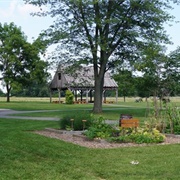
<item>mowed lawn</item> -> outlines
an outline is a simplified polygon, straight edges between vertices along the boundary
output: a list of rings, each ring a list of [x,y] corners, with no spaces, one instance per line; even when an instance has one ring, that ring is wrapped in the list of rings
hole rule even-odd
[[[128,147],[109,149],[92,149],[61,141],[61,140],[50,138],[35,134],[33,131],[43,129],[47,127],[58,128],[58,122],[52,121],[40,121],[24,120],[0,119],[0,180],[26,179],[49,180],[72,180],[76,179],[89,180],[100,180],[104,179],[109,180],[118,180],[151,179],[172,179],[172,180],[180,178],[180,144],[170,145],[151,145],[135,147]],[[92,105],[77,105],[51,104],[47,102],[36,101],[13,101],[9,103],[0,102],[0,108],[20,110],[57,110],[57,112],[47,112],[47,114],[43,115],[45,113],[37,113],[33,115],[40,116],[61,117],[63,114],[82,111],[92,112]],[[132,113],[135,117],[144,118],[146,113],[145,102],[141,103],[135,103],[132,101],[124,103],[118,103],[118,105],[103,105],[104,110],[102,114],[105,118],[112,117],[112,119],[118,119],[120,113]],[[137,165],[130,163],[133,161],[139,161]],[[33,113],[29,113],[28,116]]]
[[[56,180],[72,180],[76,179],[99,180],[103,179],[110,180],[125,179],[129,180],[140,179],[179,179],[180,177],[180,145],[154,145],[148,146],[107,149],[91,149],[54,139],[35,134],[32,131],[42,129],[46,127],[57,127],[57,122],[43,121],[18,120],[4,119],[0,119],[0,179],[6,180],[19,179],[40,179],[47,180],[51,179]],[[139,161],[138,165],[131,164],[132,161]]]

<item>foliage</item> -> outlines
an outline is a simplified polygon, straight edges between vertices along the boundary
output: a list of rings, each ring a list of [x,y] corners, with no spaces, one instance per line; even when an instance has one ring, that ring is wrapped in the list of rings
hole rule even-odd
[[[134,79],[131,71],[127,70],[119,70],[119,71],[115,73],[113,77],[118,84],[118,95],[123,96],[124,98],[124,103],[125,101],[125,97],[127,96],[134,95],[135,90],[134,85]]]
[[[167,85],[163,82],[164,78],[163,76],[164,72],[163,69],[167,69],[164,66],[164,65],[168,58],[165,54],[165,52],[164,47],[158,44],[154,44],[154,42],[150,42],[149,46],[147,46],[144,50],[143,55],[140,61],[138,62],[136,62],[135,67],[143,74],[143,78],[139,79],[141,84],[137,84],[150,95],[157,97],[163,98],[164,96],[168,95],[167,89]]]
[[[148,103],[147,112],[148,110],[147,115],[147,120],[145,122],[145,126],[152,130],[154,128],[155,128],[161,132],[161,133],[165,133],[167,124],[167,116],[165,115],[166,113],[166,107],[162,108],[161,101],[160,99],[156,98],[153,97],[151,105],[151,107],[148,102],[147,105]]]
[[[65,96],[66,102],[66,104],[73,104],[74,95],[73,94],[70,90],[66,90]]]
[[[91,126],[83,133],[90,139],[98,138],[102,139],[105,139],[111,136],[112,132],[112,127],[106,123],[105,122],[104,118],[101,116],[99,117],[98,118],[93,120]]]
[[[75,111],[77,112],[72,113],[74,112],[68,113],[61,118],[59,122],[60,128],[60,129],[77,130],[83,130],[83,124],[82,120],[86,120],[85,125],[85,129],[86,129],[90,126],[92,125],[92,115],[86,111]],[[70,120],[74,119],[73,120],[73,121]]]
[[[179,62],[180,58],[180,48],[178,48],[174,51],[169,54],[170,55],[165,55],[165,48],[161,45],[154,44],[154,42],[151,42],[148,47],[145,48],[141,60],[135,63],[135,68],[140,71],[143,75],[143,78],[138,79],[141,80],[137,86],[141,93],[141,89],[151,95],[160,97],[162,100],[165,96],[169,96],[173,94],[177,94],[179,93],[180,81],[179,82],[180,76],[179,78],[180,70],[180,66]]]
[[[165,140],[165,136],[159,132],[156,128],[153,128],[150,132],[149,129],[145,128],[146,129],[140,128],[142,129],[138,128],[137,127],[137,131],[134,131],[130,136],[130,140],[131,138],[133,142],[138,143],[160,143],[164,141]]]
[[[166,62],[165,63],[164,67],[166,70],[163,75],[164,81],[164,85],[165,83],[166,87],[171,94],[172,95],[176,95],[180,94],[180,48],[179,46],[176,50],[170,53]]]
[[[157,128],[160,132],[167,133],[176,134],[180,134],[180,111],[179,107],[178,107],[172,103],[165,103],[163,109],[159,109],[158,107],[149,113],[148,118],[145,123],[150,129]]]
[[[99,117],[98,119],[94,120],[92,124],[84,133],[89,139],[96,139],[94,138],[106,139],[111,142],[119,142],[121,143],[134,142],[139,144],[144,143],[160,143],[164,141],[165,140],[165,136],[162,134],[155,128],[152,129],[147,127],[145,128],[131,128],[125,129],[120,127],[120,129],[117,129],[117,127],[114,127],[106,123],[105,122],[103,117]]]
[[[5,93],[0,89],[0,97],[5,97]]]
[[[153,128],[152,130],[148,128],[143,128],[131,129],[131,127],[129,132],[129,130],[127,131],[122,130],[122,134],[121,135],[117,137],[113,137],[109,138],[109,141],[114,142],[126,143],[130,142],[134,142],[138,144],[147,143],[160,143],[164,141],[165,140],[165,136],[159,132],[156,128]]]
[[[147,98],[151,95],[150,86],[149,88],[150,83],[152,86],[152,83],[153,79],[149,76],[144,75],[140,77],[135,77],[134,82],[135,86],[134,84],[136,92],[139,97],[144,98],[144,97]]]
[[[41,83],[44,78],[47,77],[47,63],[41,60],[40,59],[39,53],[44,51],[46,46],[42,44],[40,38],[36,39],[32,44],[27,42],[27,38],[21,30],[21,29],[16,26],[12,23],[2,25],[0,22],[0,69],[1,75],[2,77],[0,79],[3,80],[7,93],[7,102],[11,101],[10,100],[10,94],[11,90],[15,87],[20,86],[26,87],[31,85],[31,82],[36,80],[36,82]]]
[[[165,113],[166,123],[166,127],[165,132],[167,133],[176,134],[180,134],[180,110],[177,106],[171,105],[170,104],[166,106]]]
[[[169,43],[168,39],[165,33],[163,24],[168,21],[172,20],[172,16],[169,15],[167,10],[171,8],[169,0],[147,1],[121,1],[117,0],[97,1],[93,0],[83,1],[82,0],[76,1],[69,0],[65,1],[49,1],[23,0],[27,3],[42,7],[42,11],[37,13],[36,15],[44,16],[49,15],[55,18],[54,24],[48,30],[44,32],[49,43],[58,43],[59,47],[57,53],[59,58],[59,51],[61,51],[61,60],[69,63],[84,64],[93,64],[94,68],[95,86],[95,98],[93,111],[99,114],[102,110],[102,96],[105,72],[109,69],[113,69],[119,65],[119,61],[134,61],[138,60],[144,47],[148,47],[149,39],[157,44],[162,43]],[[44,11],[43,8],[46,4],[50,9]],[[52,57],[53,59],[57,57]]]
[[[110,142],[123,143],[129,143],[133,142],[131,138],[129,137],[131,136],[125,135],[120,135],[122,136],[112,137],[108,138],[109,143]]]
[[[32,86],[29,86],[23,87],[19,85],[20,86],[15,86],[11,91],[11,96],[22,97],[48,97],[49,95],[49,90],[48,86],[49,86],[45,80],[41,80],[43,81],[40,83],[39,83],[35,80],[34,80],[31,85]],[[58,98],[58,95],[57,96]]]

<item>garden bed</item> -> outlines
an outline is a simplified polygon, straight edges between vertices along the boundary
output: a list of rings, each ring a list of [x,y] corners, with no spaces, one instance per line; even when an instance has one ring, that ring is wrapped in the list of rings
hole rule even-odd
[[[90,148],[115,148],[124,147],[141,146],[160,145],[171,144],[175,144],[180,143],[180,136],[178,135],[166,135],[166,138],[164,142],[163,143],[153,144],[144,144],[126,143],[112,143],[108,142],[105,140],[98,139],[92,140],[87,139],[87,137],[83,135],[82,136],[82,131],[72,131],[60,130],[48,128],[44,129],[46,130],[36,131],[34,132],[37,134],[38,134],[52,138],[54,138],[68,142],[82,146]]]

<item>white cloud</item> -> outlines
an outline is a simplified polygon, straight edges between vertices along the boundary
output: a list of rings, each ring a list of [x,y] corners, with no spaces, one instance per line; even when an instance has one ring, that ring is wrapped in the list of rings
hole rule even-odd
[[[32,13],[38,12],[40,11],[40,7],[34,6],[29,4],[25,4],[23,0],[0,0],[0,23],[3,23],[1,24],[7,23],[14,22],[16,26],[21,27],[23,32],[28,36],[28,40],[31,41],[32,41],[32,37],[34,37],[36,38],[43,29],[47,29],[52,22],[53,21],[52,18],[48,17],[42,17],[42,18],[35,16],[29,15]],[[47,8],[47,7],[43,7],[43,11],[48,9]],[[39,23],[43,21],[43,23]]]
[[[8,18],[12,17],[15,11],[15,8],[18,2],[16,1],[18,0],[12,0],[8,7],[3,8],[5,7],[1,8],[0,9],[0,14],[2,18]],[[2,2],[0,3],[4,3],[6,2]]]
[[[10,18],[14,19],[18,17],[19,16],[21,16],[21,18],[26,18],[30,16],[30,12],[31,13],[39,12],[40,11],[40,7],[34,6],[29,4],[25,4],[22,0],[13,0],[9,1],[0,1],[0,17],[5,18],[5,19]],[[45,10],[45,7],[43,7],[43,10]],[[3,6],[4,4],[4,8]]]
[[[27,16],[28,15],[29,17],[30,13],[35,13],[40,11],[40,7],[35,6],[28,4],[18,4],[17,9],[18,13],[23,16]]]

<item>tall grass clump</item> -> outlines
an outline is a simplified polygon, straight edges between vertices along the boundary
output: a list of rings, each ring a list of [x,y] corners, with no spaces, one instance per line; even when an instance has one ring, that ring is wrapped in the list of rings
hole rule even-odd
[[[92,125],[93,118],[92,114],[86,111],[78,111],[68,114],[65,115],[60,119],[59,124],[60,125],[60,129],[73,130],[83,130],[84,128],[86,129]],[[85,122],[83,121],[86,120]]]
[[[180,134],[180,109],[174,104],[169,102],[163,104],[163,107],[160,106],[162,105],[157,104],[153,111],[150,112],[148,116],[146,123],[145,121],[146,126],[150,127],[150,129],[156,128],[158,130],[163,133]]]
[[[180,110],[177,106],[173,105],[168,105],[170,106],[166,106],[165,112],[166,122],[166,133],[176,134],[180,134]]]

